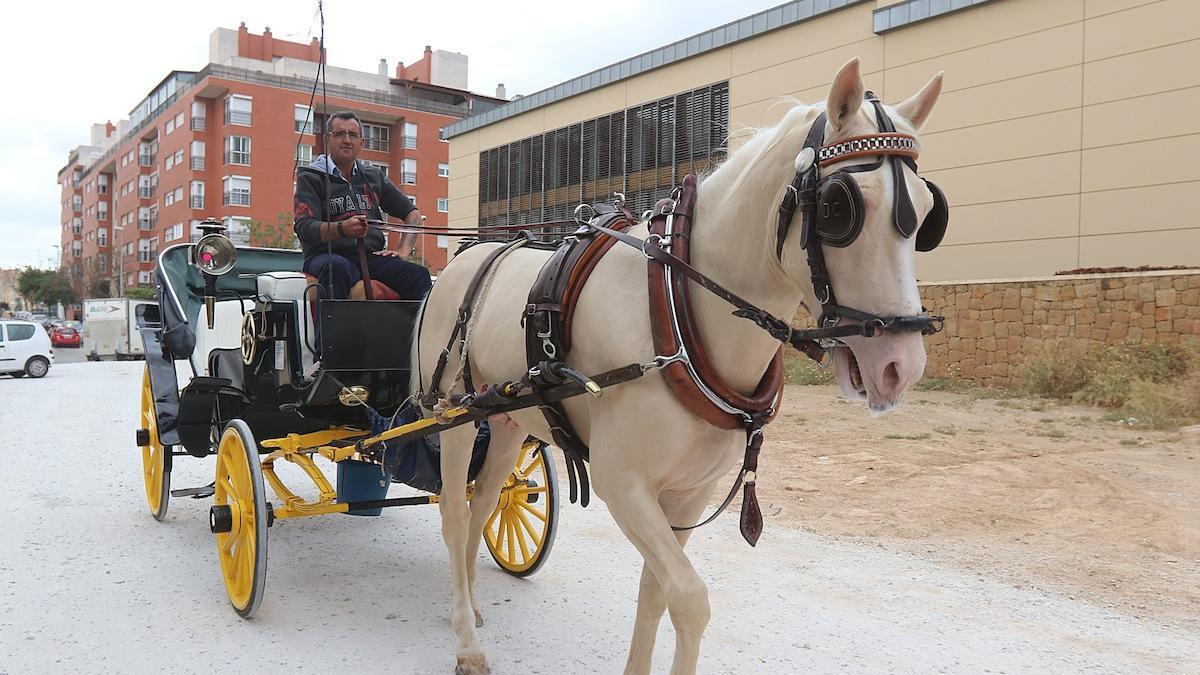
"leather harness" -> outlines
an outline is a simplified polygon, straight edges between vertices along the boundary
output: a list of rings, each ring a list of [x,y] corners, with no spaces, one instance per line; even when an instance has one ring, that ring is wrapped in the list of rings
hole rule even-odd
[[[844,336],[870,337],[887,332],[934,333],[942,329],[942,317],[926,315],[882,317],[837,305],[820,250],[822,245],[846,245],[832,235],[822,240],[816,223],[819,200],[817,167],[840,159],[879,154],[891,159],[896,180],[901,181],[900,157],[911,162],[916,153],[915,140],[896,132],[879,103],[869,94],[878,114],[881,133],[823,146],[825,117],[819,116],[805,145],[812,155],[807,165],[797,167],[797,175],[780,205],[779,250],[798,209],[804,219],[802,246],[807,249],[814,283],[823,311],[818,329],[798,329],[732,293],[690,265],[690,237],[696,198],[696,178],[689,174],[669,199],[661,200],[648,215],[650,235],[643,240],[626,233],[638,220],[623,207],[623,198],[612,204],[581,205],[575,216],[581,227],[555,247],[531,288],[523,315],[528,371],[519,381],[493,385],[476,395],[471,379],[466,344],[461,351],[465,395],[478,414],[536,405],[545,416],[555,443],[566,455],[572,501],[590,502],[586,465],[590,452],[574,429],[561,403],[565,391],[598,395],[601,388],[632,380],[657,368],[681,402],[699,417],[720,429],[744,429],[747,438],[742,468],[723,504],[707,519],[683,530],[698,528],[719,516],[743,486],[740,531],[748,543],[755,545],[762,531],[762,518],[755,493],[757,461],[762,441],[762,427],[775,417],[782,395],[782,345],[750,395],[740,393],[719,377],[703,346],[690,297],[691,281],[737,308],[731,314],[753,322],[783,344],[797,348],[820,363]],[[632,364],[588,378],[564,363],[571,346],[571,318],[580,292],[597,263],[618,241],[638,249],[647,258],[651,324],[656,356],[647,364]],[[439,358],[427,393],[418,396],[424,406],[431,409],[443,399],[441,380],[454,344],[465,338],[475,297],[494,264],[508,251],[524,245],[550,248],[523,228],[520,237],[493,250],[477,270],[466,291],[449,341]],[[909,238],[917,229],[906,190],[894,216],[902,235]],[[936,246],[945,230],[944,197],[934,189],[942,210],[940,231],[928,238]],[[839,316],[861,322],[840,325]],[[857,170],[871,170],[882,164],[882,160]],[[846,183],[831,185],[838,189],[853,189]],[[852,227],[845,235],[851,240],[857,234]],[[918,250],[928,250],[918,236]]]

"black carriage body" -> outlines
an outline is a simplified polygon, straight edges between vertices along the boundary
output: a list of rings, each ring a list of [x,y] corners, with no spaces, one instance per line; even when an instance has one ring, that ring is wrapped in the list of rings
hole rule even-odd
[[[300,251],[239,247],[236,268],[217,279],[218,300],[253,300],[256,351],[250,363],[245,365],[241,348],[212,349],[207,355],[196,354],[196,326],[206,319],[203,308],[204,280],[189,260],[191,244],[163,250],[156,273],[162,312],[149,305],[138,309],[139,326],[145,342],[159,431],[164,445],[181,446],[196,457],[212,454],[214,433],[231,419],[244,418],[257,439],[279,438],[291,433],[308,433],[339,424],[371,428],[363,406],[343,405],[338,396],[348,387],[361,386],[367,390],[366,404],[389,416],[408,399],[411,341],[420,303],[400,301],[320,300],[322,333],[321,368],[309,376],[302,371],[306,353],[311,355],[315,338],[307,327],[312,304],[258,298],[257,275],[272,272],[298,272],[302,262]],[[180,391],[173,362],[177,359],[190,359],[196,372],[196,362],[207,365],[210,377],[194,376]]]

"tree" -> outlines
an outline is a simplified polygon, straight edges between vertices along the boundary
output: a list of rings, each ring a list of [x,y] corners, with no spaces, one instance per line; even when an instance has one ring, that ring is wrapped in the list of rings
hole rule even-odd
[[[280,212],[275,223],[251,220],[248,224],[250,246],[297,250],[301,247],[294,233],[293,226],[293,217],[291,213]]]
[[[78,297],[71,285],[70,279],[60,270],[41,270],[27,267],[19,276],[17,285],[18,291],[30,305],[41,305],[50,307],[59,303],[68,304],[78,302]]]

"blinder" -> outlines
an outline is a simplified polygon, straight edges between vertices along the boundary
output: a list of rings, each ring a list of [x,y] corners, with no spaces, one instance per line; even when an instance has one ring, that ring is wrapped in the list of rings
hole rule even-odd
[[[807,249],[813,236],[819,243],[838,248],[849,246],[857,239],[865,223],[866,207],[860,187],[850,174],[877,170],[887,161],[892,164],[894,185],[893,223],[904,238],[916,236],[916,251],[931,252],[942,242],[948,225],[948,203],[943,192],[931,181],[923,179],[933,197],[933,207],[917,228],[910,196],[904,181],[903,165],[916,172],[916,142],[913,137],[898,133],[875,96],[868,91],[868,100],[875,104],[880,133],[846,140],[832,145],[823,145],[826,116],[823,112],[814,123],[804,145],[807,152],[797,170],[797,174],[781,204],[777,236],[777,255],[781,256],[784,243],[798,208],[802,219],[801,248]],[[819,177],[819,166],[863,155],[878,155],[877,161],[843,168],[825,177]]]

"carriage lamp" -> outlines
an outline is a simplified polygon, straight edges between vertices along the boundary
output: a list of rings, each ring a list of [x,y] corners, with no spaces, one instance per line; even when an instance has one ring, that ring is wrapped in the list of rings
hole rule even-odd
[[[203,274],[205,281],[205,290],[204,301],[206,312],[207,325],[210,330],[214,328],[216,291],[216,277],[227,273],[233,269],[237,256],[236,249],[231,241],[223,233],[225,229],[216,219],[207,219],[198,225],[205,234],[194,245],[192,262]]]

